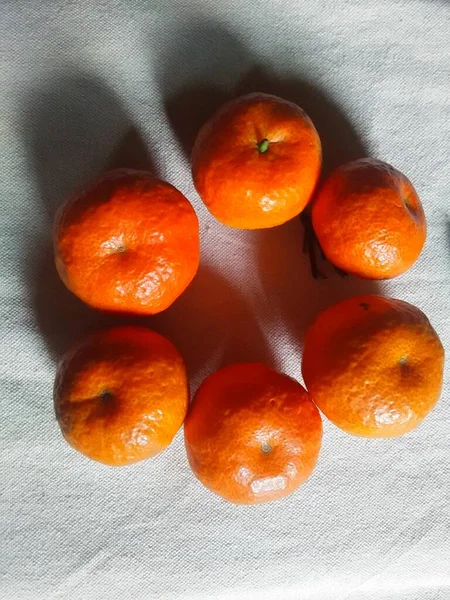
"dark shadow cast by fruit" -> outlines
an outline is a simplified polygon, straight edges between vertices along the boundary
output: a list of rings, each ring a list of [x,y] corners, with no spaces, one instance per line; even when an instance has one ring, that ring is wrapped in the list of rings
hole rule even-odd
[[[255,244],[256,259],[258,263],[261,281],[266,298],[272,299],[274,319],[284,319],[286,328],[291,334],[291,342],[300,347],[307,329],[318,313],[342,299],[356,295],[380,293],[382,287],[379,282],[350,276],[343,276],[337,273],[329,263],[320,262],[319,267],[324,277],[315,279],[311,273],[310,257],[303,250],[303,226],[298,218],[279,227],[257,232]]]
[[[34,237],[26,240],[27,259],[24,263],[24,274],[37,324],[52,357],[57,360],[73,339],[97,326],[110,321],[110,316],[101,314],[86,306],[67,290],[59,278],[54,265],[52,241],[52,231],[54,214],[59,206],[105,170],[117,167],[139,168],[153,171],[153,165],[142,140],[122,104],[115,94],[100,81],[86,73],[76,73],[71,75],[56,77],[38,87],[27,97],[23,106],[23,134],[28,151],[30,164],[35,176],[38,195],[39,210],[46,217],[34,231]]]
[[[202,28],[189,28],[176,52],[161,62],[164,76],[164,94],[168,116],[188,157],[198,131],[207,119],[228,99],[252,92],[263,92],[273,94],[294,102],[303,108],[312,119],[319,133],[323,148],[323,164],[322,175],[326,175],[336,166],[366,155],[363,141],[336,102],[317,86],[299,76],[279,74],[257,65],[257,61],[227,32],[210,25]],[[366,293],[376,293],[379,289],[377,282],[339,276],[331,268],[321,265],[321,269],[327,271],[327,279],[316,280],[312,277],[309,257],[303,253],[303,229],[300,219],[295,219],[283,226],[255,232],[254,247],[265,302],[273,302],[273,322],[284,321],[286,330],[290,333],[293,343],[301,344],[305,330],[319,311],[347,296]],[[211,41],[209,55],[203,51],[205,40]]]
[[[191,380],[192,390],[196,389],[204,377],[221,366],[237,362],[250,362],[259,361],[272,366],[273,359],[261,329],[242,296],[232,285],[210,267],[201,265],[197,276],[181,297],[165,311],[147,319],[146,324],[151,328],[165,335],[174,342],[185,359]]]
[[[380,286],[378,282],[338,274],[322,257],[318,246],[310,250],[315,252],[317,275],[326,275],[317,279],[312,276],[310,256],[304,252],[304,228],[299,217],[282,226],[256,232],[255,239],[255,252],[265,296],[273,299],[274,319],[282,319],[291,335],[293,343],[301,345],[306,330],[316,315],[322,310],[344,298],[355,295],[379,292]],[[322,142],[323,154],[322,177],[327,175],[336,166],[366,155],[364,143],[337,103],[316,86],[300,78],[279,76],[260,67],[255,67],[241,80],[237,92],[241,94],[259,91],[274,94],[294,102],[304,109],[316,126]]]
[[[184,23],[178,34],[171,37],[177,40],[175,45],[166,46],[166,40],[161,40],[161,50],[158,59],[160,70],[157,74],[169,120],[185,152],[189,158],[198,129],[222,104],[233,96],[238,81],[252,63],[250,55],[240,40],[217,23],[210,21],[197,21],[193,23]]]

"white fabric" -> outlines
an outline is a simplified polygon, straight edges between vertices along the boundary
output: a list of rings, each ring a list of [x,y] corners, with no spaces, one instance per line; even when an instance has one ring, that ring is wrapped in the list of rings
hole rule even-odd
[[[52,412],[52,384],[57,358],[79,333],[112,322],[82,306],[58,282],[51,257],[51,223],[55,206],[110,164],[146,165],[179,188],[193,202],[201,220],[202,268],[190,290],[167,312],[146,322],[171,337],[187,360],[194,390],[204,376],[226,361],[264,360],[300,379],[301,336],[317,311],[352,293],[376,290],[412,302],[426,312],[448,348],[450,339],[450,192],[448,163],[450,152],[450,3],[436,0],[176,0],[45,0],[1,0],[0,9],[1,319],[0,598],[7,600],[99,599],[182,600],[447,600],[450,596],[450,423],[448,366],[441,402],[420,428],[402,439],[375,441],[346,436],[326,421],[323,448],[317,470],[308,483],[285,501],[252,507],[228,505],[202,487],[188,468],[181,431],[172,446],[156,459],[123,469],[107,468],[83,458],[63,441]],[[429,223],[428,241],[419,262],[404,276],[381,286],[333,276],[317,283],[310,276],[299,220],[266,232],[243,232],[227,229],[210,217],[194,191],[186,150],[199,123],[229,95],[255,89],[272,91],[298,102],[310,113],[322,135],[328,166],[368,153],[390,162],[412,179],[423,202]]]

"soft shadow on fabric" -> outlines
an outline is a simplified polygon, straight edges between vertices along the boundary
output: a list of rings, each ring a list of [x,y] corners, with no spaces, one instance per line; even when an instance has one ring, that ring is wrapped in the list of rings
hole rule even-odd
[[[319,270],[324,278],[315,279],[312,275],[309,255],[303,251],[304,229],[301,220],[297,218],[279,227],[257,232],[255,244],[255,252],[262,284],[267,296],[274,298],[274,315],[283,318],[287,327],[301,346],[306,330],[320,311],[347,297],[364,294],[375,294],[380,292],[380,284],[375,281],[340,275],[324,259],[318,246],[314,248]],[[304,109],[312,120],[320,135],[323,151],[322,179],[336,167],[347,162],[368,155],[364,143],[342,109],[322,90],[301,78],[279,76],[260,66],[256,66],[238,84],[239,94],[260,91],[276,95],[296,103]]]
[[[194,23],[184,23],[178,35],[174,36],[178,43],[167,46],[165,40],[161,40],[161,50],[158,59],[159,69],[156,73],[164,100],[166,112],[172,127],[187,156],[190,155],[195,138],[200,127],[222,104],[233,96],[236,83],[253,62],[248,50],[236,36],[219,24],[212,21],[198,21]]]
[[[42,228],[41,234],[27,241],[28,256],[24,274],[29,290],[29,296],[38,326],[52,357],[56,360],[77,339],[85,332],[114,322],[110,316],[89,308],[68,291],[59,278],[54,265],[52,238],[53,217],[58,207],[97,176],[108,169],[117,167],[138,168],[154,171],[152,162],[144,143],[119,99],[100,81],[83,72],[67,76],[57,77],[36,88],[26,99],[23,108],[23,133],[28,150],[30,164],[36,179],[38,211],[46,215],[46,223]]]
[[[302,77],[300,64],[298,74],[286,74],[262,65],[234,35],[215,24],[205,23],[185,30],[181,42],[172,53],[166,51],[163,57],[160,78],[169,120],[184,150],[189,158],[198,131],[205,122],[225,101],[243,94],[254,92],[270,93],[294,102],[303,108],[312,119],[319,133],[323,147],[322,178],[338,165],[367,155],[364,143],[341,108],[326,92]],[[273,320],[283,319],[294,340],[301,346],[306,329],[319,311],[342,299],[354,295],[380,292],[377,282],[338,275],[330,266],[321,262],[320,269],[326,275],[326,279],[316,280],[312,277],[309,258],[303,251],[304,230],[299,217],[282,226],[255,232],[254,241],[255,258],[265,296],[273,301]],[[203,51],[207,42],[209,50],[207,57]],[[318,260],[321,255],[317,247]],[[183,59],[180,67],[180,55]]]
[[[217,368],[231,363],[260,361],[271,365],[273,359],[269,348],[260,327],[239,291],[223,277],[209,267],[201,265],[199,271],[191,284],[180,298],[164,312],[148,318],[147,323],[149,327],[165,335],[175,343],[185,360],[190,377],[192,390],[196,390],[202,378]]]
[[[101,83],[85,75],[54,80],[42,88],[37,89],[28,100],[24,112],[24,132],[39,193],[39,210],[45,211],[47,223],[42,235],[31,241],[25,274],[37,323],[52,356],[56,361],[70,345],[84,334],[105,327],[129,324],[147,326],[168,336],[179,348],[186,362],[193,387],[198,385],[198,375],[207,364],[218,366],[231,362],[256,359],[271,362],[263,336],[240,294],[222,277],[209,268],[201,267],[195,279],[183,295],[164,313],[151,317],[109,313],[94,310],[77,299],[61,282],[54,265],[52,242],[52,225],[54,214],[59,205],[101,173],[111,168],[124,167],[155,171],[147,148],[119,99]]]
[[[236,82],[252,64],[249,52],[236,36],[214,21],[198,20],[182,24],[178,35],[173,36],[177,44],[161,38],[156,73],[169,122],[188,157],[199,128],[225,101],[232,97]],[[201,265],[199,272],[190,287],[167,311],[149,319],[150,326],[161,331],[175,341],[183,354],[192,377],[194,390],[199,381],[198,374],[205,373],[204,366],[216,368],[229,363],[259,360],[271,364],[273,359],[262,332],[241,293],[229,282],[210,267]]]
[[[255,255],[260,271],[260,278],[265,295],[273,299],[273,319],[280,318],[284,320],[286,327],[291,333],[291,337],[301,348],[307,329],[319,313],[339,301],[352,296],[381,293],[380,282],[349,276],[343,277],[335,272],[331,265],[322,264],[321,268],[326,278],[316,279],[312,277],[309,256],[303,253],[303,228],[299,219],[295,219],[279,227],[258,232],[255,247]]]

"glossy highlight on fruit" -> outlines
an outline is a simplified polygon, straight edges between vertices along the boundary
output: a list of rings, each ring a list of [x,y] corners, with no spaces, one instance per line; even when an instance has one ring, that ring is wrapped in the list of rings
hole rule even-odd
[[[433,408],[439,399],[443,380],[444,350],[438,336],[425,315],[417,308],[406,302],[374,295],[368,295],[347,299],[322,312],[307,331],[303,357],[302,370],[304,381],[312,399],[324,414],[336,425],[350,434],[371,437],[392,437],[404,434],[417,427]]]
[[[339,166],[325,181],[312,204],[312,220],[315,233],[322,249],[328,260],[343,271],[369,279],[382,279],[395,277],[409,269],[420,255],[426,238],[426,220],[420,200],[411,182],[395,168],[379,160],[364,158]]]
[[[319,412],[304,388],[297,382],[286,375],[279,373],[260,363],[246,363],[227,366],[207,377],[197,391],[185,422],[185,439],[188,458],[193,472],[206,487],[232,503],[249,504],[271,501],[288,495],[309,477],[315,467],[321,446],[322,424]]]
[[[182,193],[171,185],[156,178],[149,172],[120,169],[108,173],[99,179],[84,192],[62,206],[55,219],[54,242],[56,265],[61,278],[68,288],[82,300],[98,309],[145,314],[154,314],[164,310],[174,302],[187,287],[196,273],[199,263],[199,232],[198,219],[192,206]]]
[[[224,224],[235,228],[250,229],[267,228],[282,224],[298,215],[310,201],[319,177],[322,157],[320,139],[312,122],[303,110],[295,104],[269,94],[255,93],[240,97],[226,104],[203,126],[196,139],[192,154],[192,171],[196,189],[211,213]]]
[[[188,383],[184,361],[173,344],[163,336],[143,327],[117,327],[90,335],[72,347],[62,359],[57,372],[54,389],[54,403],[56,416],[65,439],[77,450],[93,460],[112,466],[122,466],[155,456],[168,446],[183,423],[189,400]]]

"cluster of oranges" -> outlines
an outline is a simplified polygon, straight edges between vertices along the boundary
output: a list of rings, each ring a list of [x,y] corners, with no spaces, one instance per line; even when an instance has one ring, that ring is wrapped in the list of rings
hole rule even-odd
[[[299,486],[313,471],[320,451],[322,432],[321,412],[349,434],[378,437],[398,436],[416,427],[438,401],[442,384],[444,353],[440,340],[422,311],[405,302],[373,295],[347,299],[320,314],[308,331],[304,342],[302,373],[307,390],[295,380],[260,363],[231,364],[205,378],[189,407],[189,384],[183,359],[170,340],[146,328],[121,326],[90,335],[72,348],[63,358],[58,369],[54,391],[55,411],[64,437],[75,448],[92,459],[111,465],[127,465],[156,455],[169,444],[183,423],[187,454],[192,470],[204,485],[233,503],[256,503],[283,497]],[[248,229],[275,227],[299,215],[315,195],[311,209],[314,232],[326,256],[336,267],[358,276],[375,279],[394,277],[408,269],[419,256],[426,237],[426,222],[418,196],[406,176],[379,160],[363,159],[337,168],[316,192],[321,168],[321,142],[312,122],[299,106],[270,95],[250,94],[227,104],[202,127],[193,149],[192,170],[195,186],[210,212],[227,226]],[[59,209],[54,230],[56,267],[66,286],[83,301],[101,310],[153,315],[169,307],[186,288],[198,270],[200,251],[198,219],[190,203],[176,188],[144,171],[118,170],[109,173]]]

